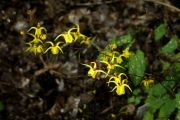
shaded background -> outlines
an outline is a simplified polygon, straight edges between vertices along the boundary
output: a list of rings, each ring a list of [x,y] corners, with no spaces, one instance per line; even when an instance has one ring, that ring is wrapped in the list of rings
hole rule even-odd
[[[136,42],[132,49],[142,49],[145,53],[148,59],[148,63],[151,64],[148,69],[148,72],[153,72],[155,68],[154,61],[154,52],[161,45],[156,45],[149,36],[153,35],[153,29],[161,23],[166,22],[170,31],[169,35],[173,34],[180,35],[180,12],[172,8],[151,1],[135,0],[116,0],[112,1],[92,0],[64,0],[10,0],[1,0],[0,3],[0,99],[2,106],[4,106],[0,112],[0,120],[59,120],[63,119],[106,120],[113,119],[112,113],[116,115],[116,119],[135,119],[137,106],[127,105],[127,97],[131,94],[125,95],[120,97],[114,94],[110,93],[108,88],[103,80],[95,81],[86,76],[87,70],[80,63],[90,62],[95,60],[99,52],[97,46],[103,49],[112,38],[126,34],[130,32],[134,33],[136,38]],[[37,25],[37,21],[47,28],[48,32],[48,40],[53,40],[58,34],[62,33],[75,24],[79,24],[81,28],[81,32],[86,35],[94,37],[93,42],[95,45],[90,47],[80,46],[69,46],[64,49],[63,50],[65,54],[56,58],[49,55],[41,57],[25,52],[26,47],[25,43],[30,39],[29,36],[23,36],[19,33],[22,31],[26,31],[31,27]],[[177,0],[165,0],[166,3],[176,7],[180,7],[180,2]],[[120,113],[120,108],[124,107],[127,108],[125,112]],[[77,56],[78,52],[80,55],[80,60]],[[165,41],[159,44],[164,44],[168,41]]]

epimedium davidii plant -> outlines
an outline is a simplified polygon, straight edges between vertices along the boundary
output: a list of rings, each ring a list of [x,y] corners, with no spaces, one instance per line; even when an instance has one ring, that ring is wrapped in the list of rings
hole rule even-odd
[[[111,90],[111,92],[114,92],[119,96],[123,95],[127,93],[132,93],[129,97],[127,102],[135,105],[139,105],[141,103],[147,104],[148,108],[144,116],[144,120],[150,120],[156,118],[161,119],[165,119],[169,117],[177,110],[175,118],[180,119],[180,95],[179,90],[176,86],[178,83],[180,78],[179,74],[180,70],[180,64],[178,61],[180,58],[180,54],[176,52],[179,45],[179,38],[174,34],[167,43],[161,47],[157,53],[166,57],[168,60],[161,59],[160,63],[163,67],[160,73],[164,75],[163,79],[159,81],[157,76],[153,77],[149,74],[147,78],[146,69],[148,66],[145,53],[141,50],[132,51],[131,48],[135,40],[131,34],[127,34],[119,37],[113,38],[105,48],[101,51],[99,51],[99,55],[97,59],[88,63],[82,63],[83,66],[88,68],[87,76],[91,77],[96,80],[101,77],[105,78],[107,85]],[[88,37],[81,33],[79,25],[76,24],[75,27],[70,28],[68,31],[58,35],[53,41],[46,41],[47,37],[47,30],[38,23],[37,27],[31,27],[27,32],[27,34],[34,38],[26,44],[30,46],[25,50],[36,55],[49,53],[55,55],[63,54],[63,50],[60,45],[65,44],[69,45],[76,42],[90,46],[91,44],[91,37]],[[154,31],[154,41],[158,44],[165,36],[167,32],[167,24],[160,24]],[[143,93],[146,93],[147,97],[144,100],[141,94],[143,88]],[[158,115],[154,114],[158,111]],[[173,95],[170,94],[172,91]],[[169,70],[168,74],[164,74],[168,72]]]
[[[139,84],[141,80],[140,76],[144,77],[145,66],[144,61],[144,55],[142,51],[132,52],[129,51],[130,48],[134,41],[133,41],[132,35],[128,34],[118,38],[114,38],[107,46],[103,51],[101,51],[98,57],[97,61],[90,62],[92,63],[90,64],[81,64],[89,68],[88,72],[88,76],[92,77],[94,80],[102,74],[104,74],[104,76],[108,81],[107,82],[108,86],[112,88],[111,92],[116,91],[117,95],[121,95],[125,94],[125,90],[126,88],[130,90],[132,93],[132,90],[128,84],[129,80],[128,79],[127,73],[129,73],[131,78],[133,81],[135,86]],[[63,51],[60,45],[61,44],[66,44],[68,45],[77,42],[90,46],[91,44],[90,39],[92,38],[86,36],[80,32],[80,27],[76,23],[75,27],[70,28],[68,31],[58,35],[54,40],[55,41],[46,41],[47,37],[47,30],[44,26],[43,28],[38,22],[37,27],[31,27],[27,32],[27,34],[34,38],[33,39],[25,44],[29,44],[29,47],[25,50],[31,53],[38,54],[45,54],[50,51],[50,54],[57,55],[61,52],[63,55]],[[144,85],[148,87],[149,83],[144,81]],[[140,75],[138,77],[134,76],[132,74],[136,74]],[[63,41],[58,39],[62,36],[63,40]],[[101,64],[102,68],[98,68],[99,64]],[[140,64],[139,61],[143,61]],[[136,69],[134,68],[138,68],[138,70]],[[55,42],[58,41],[59,40],[59,42]],[[120,49],[117,48],[122,48]]]
[[[105,78],[109,78],[108,85],[110,84],[114,84],[115,85],[112,90],[112,91],[116,90],[117,95],[121,95],[125,94],[125,88],[127,88],[131,91],[132,91],[130,87],[127,83],[128,83],[128,78],[124,72],[125,72],[126,68],[127,67],[122,64],[124,59],[126,62],[128,58],[129,58],[130,54],[129,50],[130,46],[128,46],[121,52],[115,51],[114,49],[119,46],[118,44],[114,43],[113,43],[109,45],[107,49],[110,49],[110,51],[103,51],[104,56],[99,55],[99,62],[91,62],[92,66],[87,64],[81,64],[89,68],[88,75],[89,76],[95,79],[96,77],[100,75],[100,73],[105,74]],[[47,37],[47,30],[46,28],[41,26],[39,22],[36,27],[31,27],[27,32],[27,34],[34,38],[33,39],[25,44],[29,44],[29,47],[25,50],[28,52],[36,54],[34,55],[41,54],[46,54],[50,50],[50,54],[57,55],[61,52],[63,55],[63,51],[60,45],[60,44],[64,44],[63,43],[68,45],[77,42],[90,46],[91,42],[90,43],[91,38],[84,35],[80,32],[80,27],[76,23],[76,27],[71,28],[66,32],[58,35],[54,40],[55,41],[46,41]],[[97,63],[99,63],[103,64],[103,68],[99,69],[97,69]],[[61,36],[63,39],[63,41],[56,42]],[[121,72],[116,72],[118,71],[114,69],[122,69]],[[47,47],[47,45],[48,44],[51,46]],[[130,42],[128,44],[132,42],[130,40]],[[123,76],[120,74],[124,74]]]
[[[114,38],[107,46],[104,50],[99,53],[98,63],[105,63],[106,66],[99,68],[100,69],[106,71],[105,78],[109,77],[109,81],[106,83],[111,87],[108,83],[114,83],[116,86],[112,85],[112,91],[116,90],[117,95],[125,95],[125,88],[132,92],[132,96],[129,96],[128,103],[132,103],[136,105],[144,103],[148,108],[144,116],[144,119],[147,120],[158,118],[163,120],[172,117],[172,114],[175,119],[180,119],[180,111],[179,107],[180,99],[180,94],[178,86],[179,86],[179,82],[180,76],[179,77],[180,69],[180,65],[179,61],[180,59],[180,55],[178,51],[179,43],[179,39],[176,35],[172,35],[167,43],[161,46],[157,52],[156,56],[160,56],[157,62],[162,65],[162,70],[159,70],[157,74],[154,75],[146,73],[146,71],[148,64],[146,61],[146,56],[142,50],[133,51],[129,51],[134,41],[131,34],[127,34],[118,38]],[[154,29],[154,40],[158,45],[160,41],[162,41],[164,37],[168,37],[166,35],[168,31],[167,30],[168,25],[166,23],[162,23]],[[142,94],[146,93],[147,98],[143,99]],[[162,78],[157,75],[163,75]],[[134,92],[131,88],[135,89]],[[130,80],[127,80],[129,76]],[[165,57],[167,59],[162,59]],[[127,84],[130,83],[130,86]],[[142,89],[144,90],[142,93]]]

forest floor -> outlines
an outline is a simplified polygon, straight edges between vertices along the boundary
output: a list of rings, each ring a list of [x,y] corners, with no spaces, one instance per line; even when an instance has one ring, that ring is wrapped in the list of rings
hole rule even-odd
[[[103,49],[113,38],[127,34],[131,31],[138,32],[136,35],[136,42],[133,49],[142,49],[149,60],[149,64],[156,60],[154,57],[154,52],[159,46],[150,40],[150,35],[153,34],[153,29],[161,23],[165,22],[168,24],[168,28],[173,34],[180,35],[180,12],[178,6],[180,9],[180,2],[177,0],[165,0],[165,5],[151,0],[106,0],[102,2],[102,0],[73,0],[28,0],[24,1],[18,0],[1,0],[0,3],[0,101],[1,107],[0,116],[0,120],[71,120],[99,120],[122,119],[135,119],[137,107],[139,107],[127,103],[127,99],[130,94],[119,96],[111,92],[103,80],[94,80],[87,76],[87,69],[81,64],[95,61],[99,53],[98,48]],[[79,24],[83,34],[93,38],[93,42],[95,45],[89,47],[83,46],[76,46],[77,48],[69,46],[64,50],[64,54],[54,58],[52,55],[36,55],[26,52],[25,52],[27,45],[25,44],[30,37],[26,35],[22,36],[19,32],[26,31],[32,26],[36,26],[38,22],[48,30],[48,39],[52,40],[60,33],[62,33],[71,27],[75,24]],[[152,74],[154,70],[154,65],[152,64],[147,71]],[[121,108],[129,108],[125,111],[121,111]]]

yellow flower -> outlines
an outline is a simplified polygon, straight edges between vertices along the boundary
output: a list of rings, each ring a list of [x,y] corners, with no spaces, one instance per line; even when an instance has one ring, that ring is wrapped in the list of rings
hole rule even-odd
[[[60,51],[63,53],[62,49],[60,48],[59,44],[63,42],[58,42],[55,44],[49,41],[50,42],[45,42],[51,44],[51,45],[45,52],[45,53],[49,50],[51,50],[51,52],[53,55],[57,55],[59,52]]]
[[[154,80],[152,79],[146,79],[142,81],[143,86],[147,88],[149,88],[153,83],[154,85]]]
[[[108,61],[106,62],[110,61],[113,55],[113,53],[109,51],[106,52],[101,54],[103,54],[103,57],[100,59],[103,61]]]
[[[33,45],[30,43],[25,43],[29,45],[29,46],[26,50],[26,51],[31,52],[33,52],[36,56],[37,52],[39,55],[39,53],[43,53],[43,46],[42,45],[38,45],[34,44]]]
[[[39,38],[42,40],[45,40],[47,37],[47,35],[45,34],[41,34]]]
[[[30,43],[25,43],[30,46],[26,49],[26,51],[31,52],[35,51],[34,50],[34,46]]]
[[[87,64],[83,64],[81,65],[85,65],[85,66],[90,68],[88,72],[88,76],[90,76],[94,79],[98,73],[102,73],[107,74],[102,70],[97,70],[97,67],[96,62],[91,62],[93,65],[93,67]]]
[[[80,38],[84,39],[88,36],[83,35],[80,31],[80,28],[78,24],[76,24],[76,28],[74,28],[69,31],[71,31],[75,29],[76,29],[76,32],[71,32],[73,35],[75,39],[75,41],[78,39],[82,39]]]
[[[109,75],[110,71],[114,69],[116,67],[122,68],[125,69],[125,68],[119,65],[114,63],[114,58],[115,60],[114,54],[110,62],[104,61],[100,61],[101,63],[105,63],[107,65],[107,69],[108,71],[106,75],[106,77]]]
[[[40,40],[42,39],[40,39],[34,35],[30,33],[27,33],[27,34],[32,36],[34,38],[30,43],[38,44],[39,43],[44,43]]]
[[[125,49],[124,51],[123,49],[123,54],[120,56],[124,56],[125,58],[129,58],[130,52],[129,54],[129,49]]]
[[[122,56],[120,55],[117,57],[116,58],[117,61],[120,65],[123,61]]]
[[[32,27],[27,31],[30,32],[33,28],[35,30],[35,34],[34,35],[39,38],[43,33],[44,30],[44,33],[47,33],[47,29],[45,27],[41,27],[39,22],[37,25],[37,27]]]
[[[74,42],[74,39],[72,35],[71,34],[71,30],[69,30],[69,31],[63,34],[58,35],[55,39],[55,41],[60,37],[62,36],[62,38],[63,36],[66,44],[70,44],[70,43]],[[72,27],[72,29],[73,29],[73,28]]]
[[[55,40],[55,41],[60,37],[62,36],[62,38],[63,36],[66,43],[67,44],[69,44],[77,40],[77,39],[81,39],[82,37],[83,42],[82,40],[81,45],[83,43],[89,45],[90,45],[90,40],[89,42],[90,38],[86,36],[81,33],[80,34],[80,29],[79,25],[76,24],[76,28],[72,28],[68,30],[69,31],[63,34],[58,35]],[[77,30],[75,32],[71,32],[74,30]]]
[[[91,37],[86,37],[86,38],[82,40],[80,44],[85,44],[86,45],[91,46],[91,42],[90,41]]]
[[[110,77],[109,81],[107,82],[109,87],[110,80],[111,81],[114,81],[117,83],[120,83],[121,79],[122,81],[122,76],[124,76],[127,80],[128,78],[125,73],[121,73],[118,75],[115,74],[114,76]],[[115,80],[113,80],[113,79],[114,79]]]
[[[111,92],[113,92],[116,88],[116,91],[117,95],[121,95],[125,94],[125,87],[126,87],[132,92],[131,88],[129,87],[130,86],[124,83],[127,82],[127,79],[125,79],[121,81],[120,80],[118,81],[114,81],[116,80],[108,82],[109,83],[115,83],[116,86],[113,88]]]
[[[113,44],[110,44],[109,47],[112,51],[113,50],[117,48],[117,46],[114,42]]]

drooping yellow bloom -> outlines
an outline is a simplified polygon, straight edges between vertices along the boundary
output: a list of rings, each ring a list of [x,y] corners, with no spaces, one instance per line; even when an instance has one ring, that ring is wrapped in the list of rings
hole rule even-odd
[[[103,54],[103,55],[101,59],[103,61],[108,61],[106,62],[110,61],[113,56],[113,53],[109,51],[108,51],[104,53]]]
[[[124,84],[120,85],[118,85],[115,87],[116,91],[116,92],[118,95],[122,95],[125,94],[125,87],[130,88],[128,89],[132,92],[131,88],[128,86],[130,85]]]
[[[47,36],[46,34],[41,34],[39,38],[42,40],[46,40]]]
[[[26,51],[31,52],[33,52],[36,56],[37,52],[38,54],[43,53],[43,46],[42,45],[38,45],[34,44],[33,45],[30,43],[25,43],[29,45],[29,46],[26,50]]]
[[[39,38],[40,38],[40,37],[43,33],[44,30],[44,33],[47,33],[47,29],[46,28],[41,26],[39,22],[37,25],[37,27],[32,27],[27,31],[29,32],[34,29],[35,31],[34,35]]]
[[[121,95],[125,94],[125,87],[127,87],[132,93],[131,87],[130,89],[129,85],[128,85],[124,82],[127,82],[127,79],[122,79],[124,80],[114,81],[116,80],[108,82],[109,83],[114,83],[116,86],[112,89],[111,93],[112,92],[115,90],[116,90],[117,95]]]
[[[91,37],[87,37],[81,41],[80,44],[84,44],[90,46],[91,46],[91,40],[90,42]]]
[[[63,37],[64,39],[66,44],[70,44],[70,43],[74,42],[74,39],[72,35],[71,34],[71,30],[69,30],[69,31],[63,34],[58,35],[55,39],[55,42],[58,38]],[[72,29],[73,29],[73,28],[72,27]]]
[[[83,35],[80,31],[80,28],[78,24],[76,24],[76,28],[71,29],[70,31],[74,30],[75,29],[77,30],[75,32],[71,32],[71,35],[72,33],[75,39],[75,41],[78,39],[84,39],[82,40],[86,39],[87,36]]]
[[[114,63],[116,58],[117,61],[118,59],[117,55],[120,53],[116,51],[109,51],[107,52],[106,53],[106,54],[108,58],[107,62],[111,61],[110,62],[110,63]]]
[[[31,42],[30,40],[30,43],[38,44],[39,43],[43,43],[40,38],[36,37],[34,34],[28,33],[27,34],[32,36],[34,38]]]
[[[63,52],[59,45],[60,43],[64,43],[62,42],[58,42],[55,44],[49,41],[50,42],[45,42],[48,43],[51,45],[45,52],[45,53],[50,50],[52,51],[50,52],[54,55],[57,55],[59,52],[60,50],[62,54]]]
[[[124,51],[123,49],[123,54],[120,56],[124,56],[125,58],[129,58],[130,55],[129,50],[130,49],[125,49]]]
[[[116,67],[122,68],[125,69],[125,68],[119,65],[114,63],[114,58],[115,60],[114,54],[110,62],[104,61],[100,61],[101,63],[105,63],[107,65],[107,69],[108,71],[106,75],[106,77],[109,75],[110,71],[114,69]]]
[[[88,76],[92,77],[94,79],[97,75],[98,73],[102,73],[107,74],[102,70],[97,70],[97,67],[96,62],[91,62],[92,65],[93,63],[93,67],[87,64],[81,64],[84,65],[89,68],[90,68],[88,72]]]
[[[62,36],[64,39],[67,45],[68,44],[72,43],[79,39],[80,40],[82,40],[80,44],[82,44],[91,45],[90,41],[90,37],[88,37],[84,35],[80,32],[80,28],[78,24],[77,23],[75,28],[73,28],[69,29],[66,33],[58,35],[55,40],[55,41],[60,37]]]
[[[147,88],[148,88],[152,85],[154,84],[154,80],[152,79],[146,79],[142,81],[143,86]]]
[[[117,46],[114,42],[113,44],[110,44],[109,47],[112,51],[113,50],[117,48]]]
[[[116,56],[117,63],[121,64],[123,61],[122,56],[120,54],[117,58]]]
[[[121,79],[122,81],[122,76],[124,76],[127,80],[128,78],[125,73],[120,73],[119,75],[115,75],[111,77],[110,78],[108,82],[107,81],[109,87],[109,82],[111,81],[115,81],[116,83],[120,83]]]

